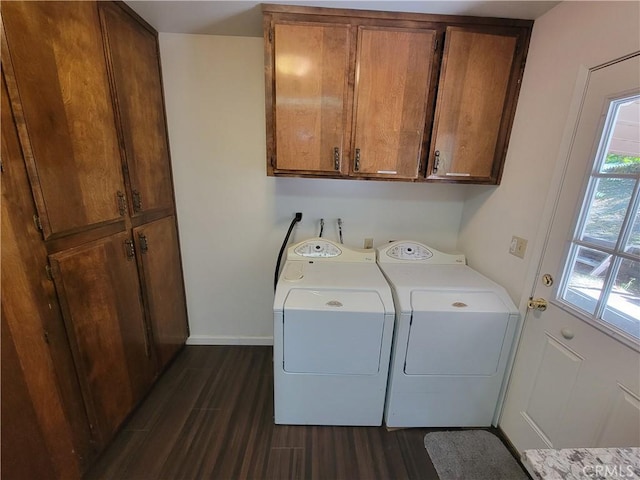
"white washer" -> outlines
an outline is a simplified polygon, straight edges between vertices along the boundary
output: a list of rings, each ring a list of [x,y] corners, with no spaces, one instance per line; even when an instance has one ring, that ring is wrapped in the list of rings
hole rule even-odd
[[[376,426],[382,424],[394,319],[394,305],[390,288],[376,263],[374,250],[353,250],[325,239],[315,238],[294,245],[287,250],[287,259],[277,284],[274,303],[274,396],[276,424],[342,425],[361,425]]]
[[[497,408],[507,365],[519,316],[519,312],[503,288],[466,265],[465,256],[445,254],[417,242],[398,241],[378,250],[378,263],[392,286],[396,309],[396,321],[385,415],[385,422],[388,427],[430,427],[487,426],[497,423]]]

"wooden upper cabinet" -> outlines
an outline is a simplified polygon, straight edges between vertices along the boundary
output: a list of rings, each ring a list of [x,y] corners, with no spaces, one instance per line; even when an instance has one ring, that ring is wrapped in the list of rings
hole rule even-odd
[[[470,17],[274,5],[264,5],[267,154],[268,175],[497,184],[500,180],[533,21],[525,20]]]
[[[188,335],[186,304],[177,231],[174,216],[169,216],[134,229],[134,237],[137,243],[138,259],[141,264],[143,290],[153,336],[154,344],[161,368],[165,366],[183,346]]]
[[[276,173],[288,171],[339,174],[347,172],[344,159],[349,143],[348,125],[350,33],[349,27],[345,25],[317,24],[298,24],[276,23],[273,28],[274,52],[275,60],[273,66],[275,129],[275,149],[271,148],[269,168]]]
[[[463,182],[496,184],[500,180],[513,113],[522,63],[520,43],[522,30],[510,29],[485,29],[457,27],[448,27],[445,36],[445,45],[433,131],[428,178]]]
[[[119,194],[124,194],[120,152],[109,88],[109,84],[96,3],[91,2],[2,2],[2,17],[6,38],[2,59],[12,103],[16,106],[16,119],[28,167],[30,180],[45,238],[86,227],[118,220],[124,212]]]
[[[128,233],[123,232],[51,255],[50,259],[55,284],[90,420],[97,429],[96,435],[100,445],[104,445],[113,435],[122,422],[147,390],[156,373],[155,357],[152,353],[145,321],[133,244]]]
[[[436,34],[435,30],[412,30],[399,28],[359,27],[358,32],[358,43],[353,152],[352,175],[413,179],[418,178],[424,132]]]
[[[159,54],[156,33],[148,29],[121,7],[111,2],[98,2],[108,55],[121,134],[123,139],[127,169],[130,186],[129,206],[132,216],[147,211],[172,208],[173,202],[172,180],[167,136]]]

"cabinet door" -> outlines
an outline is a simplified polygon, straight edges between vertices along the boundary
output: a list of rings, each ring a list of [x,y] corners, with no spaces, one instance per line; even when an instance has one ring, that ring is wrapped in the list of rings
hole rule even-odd
[[[167,364],[184,344],[187,337],[188,331],[182,271],[175,218],[171,216],[144,225],[134,229],[134,236],[138,243],[145,295],[157,354],[160,362],[160,368]]]
[[[102,445],[109,440],[117,428],[146,391],[154,376],[155,372],[145,326],[136,262],[131,250],[133,245],[128,234],[124,232],[65,251],[50,256],[54,279],[72,348],[90,419],[97,426]]]
[[[155,33],[146,28],[120,7],[110,2],[98,2],[110,61],[110,71],[112,76],[115,96],[118,104],[118,115],[121,126],[120,130],[123,140],[128,173],[131,187],[130,207],[134,215],[142,212],[172,207],[173,203],[172,182],[167,135],[165,125],[165,115],[157,41]]]
[[[349,26],[325,24],[285,24],[277,23],[274,27],[274,112],[275,152],[269,150],[271,172],[293,172],[338,175],[346,172],[345,158],[349,154],[345,151],[349,144],[348,128],[349,96],[348,90],[350,43]]]
[[[3,478],[79,478],[88,461],[93,455],[89,426],[53,284],[46,277],[45,268],[47,257],[45,246],[32,220],[35,209],[9,100],[4,75],[2,75],[1,105],[0,110],[2,172],[1,177],[1,262],[2,372],[1,466]]]
[[[519,69],[514,60],[518,39],[517,32],[495,33],[460,27],[448,27],[446,31],[444,57],[441,71],[433,133],[429,178],[491,183],[498,183],[507,142],[507,135],[511,121],[509,105],[515,104],[516,80]]]
[[[357,75],[354,128],[353,157],[353,175],[417,179],[423,150],[423,140],[436,34],[434,30],[413,30],[394,28],[360,27],[358,33]]]
[[[6,69],[12,101],[22,104],[18,121],[31,183],[45,237],[92,225],[118,220],[121,215],[118,192],[124,192],[119,148],[96,4],[92,2],[2,2],[2,14],[10,57],[13,68]]]

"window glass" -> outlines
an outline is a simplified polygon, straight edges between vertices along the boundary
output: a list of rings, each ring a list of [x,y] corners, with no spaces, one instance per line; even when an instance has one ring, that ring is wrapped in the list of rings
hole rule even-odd
[[[585,194],[580,216],[568,255],[558,296],[561,301],[576,309],[582,314],[636,341],[640,340],[640,116],[640,95],[611,103],[591,176]]]

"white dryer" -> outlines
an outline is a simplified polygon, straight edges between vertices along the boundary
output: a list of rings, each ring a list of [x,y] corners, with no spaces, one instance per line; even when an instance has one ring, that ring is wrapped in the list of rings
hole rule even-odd
[[[497,423],[497,407],[520,313],[503,288],[466,265],[465,256],[444,254],[417,242],[398,241],[378,250],[378,263],[392,286],[396,310],[396,321],[385,414],[385,422],[388,427],[429,427],[488,426]]]
[[[374,250],[354,250],[322,238],[315,238],[294,245],[288,249],[286,261],[277,284],[274,303],[274,396],[276,424],[342,425],[381,425],[383,414],[394,322],[394,306],[390,288],[376,263]]]

